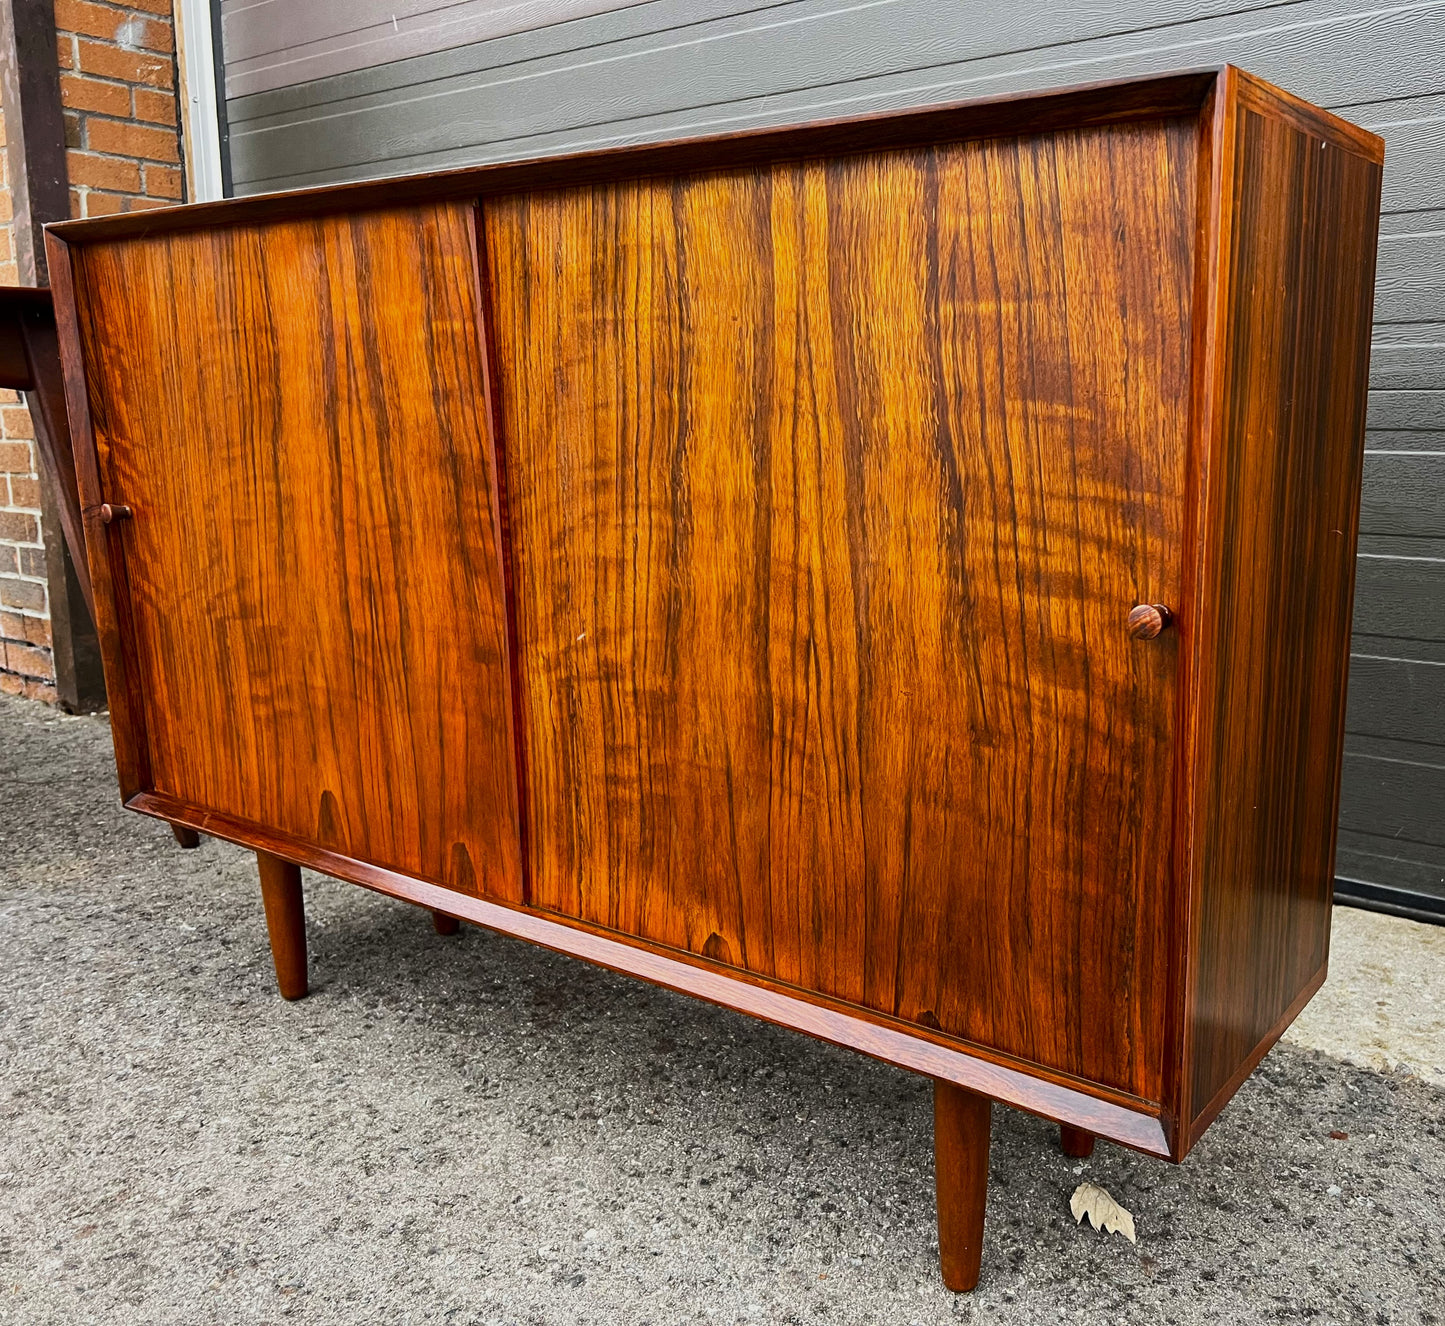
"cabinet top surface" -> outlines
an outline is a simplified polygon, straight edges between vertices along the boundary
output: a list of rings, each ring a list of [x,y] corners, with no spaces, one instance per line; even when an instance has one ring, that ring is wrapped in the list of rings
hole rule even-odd
[[[686,171],[740,169],[791,159],[916,147],[936,143],[1202,113],[1220,81],[1265,87],[1261,80],[1227,66],[973,99],[933,106],[718,135],[710,135],[451,170],[191,204],[101,218],[57,222],[46,229],[67,243],[103,241],[212,226],[238,226],[324,213],[605,182]],[[1341,144],[1378,161],[1384,156],[1381,139],[1274,88],[1272,93],[1330,131]]]

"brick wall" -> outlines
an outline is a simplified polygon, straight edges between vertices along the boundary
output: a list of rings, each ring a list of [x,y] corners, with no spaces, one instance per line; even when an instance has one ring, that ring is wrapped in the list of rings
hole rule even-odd
[[[171,0],[123,0],[119,3],[97,3],[92,0],[55,0],[59,78],[64,110],[71,216],[96,216],[165,205],[183,198]],[[55,701],[38,479],[30,416],[16,392],[0,390],[0,691]],[[18,283],[13,245],[8,153],[0,156],[0,283]]]
[[[180,200],[183,192],[175,83],[174,43],[170,0],[127,0],[123,3],[95,3],[91,0],[55,0],[61,96],[65,109],[67,154],[72,216],[96,216],[163,205]]]
[[[0,691],[55,701],[44,555],[40,531],[40,500],[31,420],[17,392],[0,388]],[[0,284],[19,283],[14,248],[8,153],[0,164]],[[4,142],[3,117],[0,113],[0,143]]]

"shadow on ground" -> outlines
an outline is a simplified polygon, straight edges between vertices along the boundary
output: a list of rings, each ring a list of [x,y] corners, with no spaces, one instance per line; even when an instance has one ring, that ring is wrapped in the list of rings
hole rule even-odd
[[[456,939],[434,936],[425,913],[347,885],[306,876],[314,994],[295,1006],[276,997],[251,857],[226,843],[181,853],[163,825],[118,810],[106,724],[0,697],[0,1310],[0,1321],[32,1323],[435,1322],[473,1323],[884,1322],[1433,1322],[1444,1319],[1445,1093],[1410,1078],[1349,1068],[1317,1054],[1277,1047],[1181,1168],[1102,1144],[1089,1163],[1066,1160],[1045,1123],[996,1110],[983,1284],[974,1296],[952,1297],[938,1282],[933,1228],[930,1090],[921,1078],[469,927]],[[1139,1245],[1074,1227],[1067,1197],[1084,1176],[1107,1187],[1137,1216]]]

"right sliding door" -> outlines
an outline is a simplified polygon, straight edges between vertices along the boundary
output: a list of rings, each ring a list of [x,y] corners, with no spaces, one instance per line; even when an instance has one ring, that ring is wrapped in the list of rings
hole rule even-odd
[[[1197,120],[1148,122],[487,199],[481,211],[499,426],[511,526],[530,899],[535,905],[868,1008],[1150,1101],[1162,1099],[1177,633],[1134,642],[1124,626],[1136,602],[1178,604],[1189,391]]]

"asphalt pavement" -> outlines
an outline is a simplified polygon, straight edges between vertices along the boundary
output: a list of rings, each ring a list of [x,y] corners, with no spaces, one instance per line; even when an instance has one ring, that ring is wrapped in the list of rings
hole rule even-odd
[[[0,1323],[559,1323],[1091,1323],[1445,1323],[1445,1088],[1395,1058],[1350,1054],[1347,1015],[1325,1019],[1332,1054],[1290,1043],[1277,1046],[1181,1167],[1101,1144],[1087,1163],[1064,1158],[1049,1124],[996,1109],[983,1281],[973,1296],[950,1295],[936,1274],[929,1083],[859,1056],[470,927],[452,939],[434,935],[426,913],[355,887],[306,875],[313,994],[291,1006],[276,996],[252,857],[227,843],[179,851],[165,826],[119,809],[107,723],[0,696]],[[1073,1224],[1068,1197],[1085,1178],[1106,1188],[1136,1217],[1138,1245]]]

